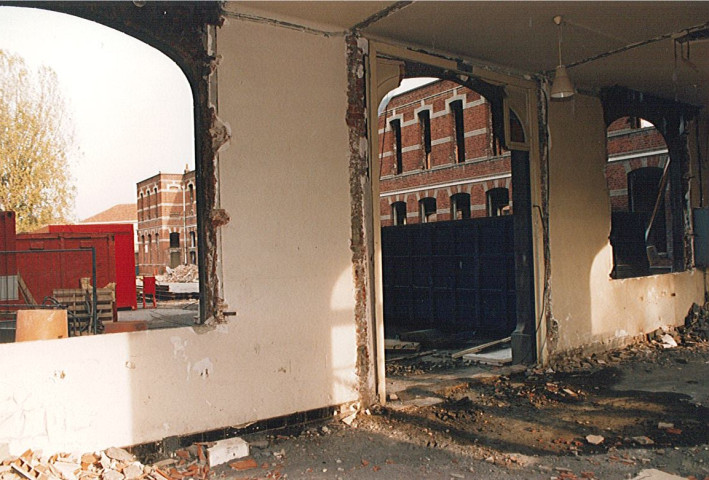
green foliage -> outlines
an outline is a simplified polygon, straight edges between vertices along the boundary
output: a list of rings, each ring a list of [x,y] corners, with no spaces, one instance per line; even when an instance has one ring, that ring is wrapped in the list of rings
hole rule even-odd
[[[69,168],[67,154],[73,143],[73,133],[67,119],[65,103],[59,91],[56,73],[46,66],[34,71],[29,69],[22,58],[0,50],[0,210],[11,210],[16,212],[17,232],[31,231],[51,223],[60,223],[69,221],[74,204],[75,190]]]

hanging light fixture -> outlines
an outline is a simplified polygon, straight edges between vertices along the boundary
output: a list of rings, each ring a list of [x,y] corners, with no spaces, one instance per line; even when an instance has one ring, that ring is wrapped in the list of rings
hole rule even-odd
[[[553,20],[558,27],[558,41],[559,63],[555,70],[555,75],[551,90],[551,97],[557,99],[567,98],[573,96],[575,92],[574,84],[568,75],[566,68],[562,63],[561,49],[562,37],[562,26],[563,20],[561,16],[555,16]]]

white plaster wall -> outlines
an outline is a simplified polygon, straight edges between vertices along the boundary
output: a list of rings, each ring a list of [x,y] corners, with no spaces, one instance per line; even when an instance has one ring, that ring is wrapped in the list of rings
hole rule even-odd
[[[83,451],[155,441],[168,436],[203,431],[356,400],[354,293],[351,267],[349,182],[345,44],[342,38],[329,39],[274,27],[231,21],[218,32],[218,52],[222,57],[218,75],[219,116],[231,126],[233,138],[228,149],[220,154],[220,204],[231,215],[231,222],[222,229],[222,259],[225,301],[239,314],[217,329],[199,334],[187,328],[0,345],[0,447],[7,443],[14,454],[29,448],[53,451]]]
[[[634,336],[654,330],[660,326],[681,324],[693,302],[703,303],[703,280],[701,272],[692,271],[628,279],[614,280],[610,278],[613,262],[609,240],[610,226],[610,203],[604,172],[606,157],[605,128],[602,107],[598,99],[577,94],[571,101],[550,102],[549,118],[551,139],[550,150],[550,233],[552,314],[559,323],[558,351]]]
[[[222,229],[225,300],[239,314],[231,321],[247,336],[252,352],[249,365],[268,386],[266,392],[257,384],[254,389],[267,395],[253,408],[262,417],[314,408],[356,399],[354,297],[350,242],[351,238],[348,129],[345,121],[347,106],[347,73],[345,39],[323,37],[255,23],[230,21],[219,33],[218,44],[222,58],[219,70],[219,116],[230,124],[233,137],[229,148],[220,155],[221,203],[233,220]]]

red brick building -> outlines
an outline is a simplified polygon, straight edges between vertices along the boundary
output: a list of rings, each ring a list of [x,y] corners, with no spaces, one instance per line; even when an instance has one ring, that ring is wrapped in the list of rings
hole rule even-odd
[[[381,178],[380,187],[380,209],[382,226],[487,216],[508,213],[511,195],[510,152],[496,152],[492,140],[491,115],[489,105],[483,97],[467,88],[450,81],[436,81],[392,98],[379,118]]]
[[[166,266],[173,268],[181,264],[197,264],[197,225],[195,179],[195,171],[186,171],[182,174],[171,174],[161,173],[137,183],[138,249],[138,265],[140,274],[148,275],[163,274]]]
[[[490,107],[484,98],[467,88],[450,81],[435,81],[391,98],[379,117],[381,178],[380,187],[380,213],[382,226],[387,226],[499,215],[512,213],[510,152],[496,150],[493,142]],[[651,123],[632,117],[622,117],[609,126],[607,137],[608,161],[605,168],[607,189],[613,214],[611,238],[616,262],[621,268],[614,269],[613,276],[637,275],[640,270],[634,268],[623,274],[622,265],[651,260],[642,270],[644,274],[663,271],[671,265],[672,252],[671,229],[672,216],[664,172],[668,157],[668,151],[663,137]]]

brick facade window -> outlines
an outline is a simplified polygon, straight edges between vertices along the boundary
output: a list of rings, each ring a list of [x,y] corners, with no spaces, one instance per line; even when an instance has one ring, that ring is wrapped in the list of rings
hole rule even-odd
[[[176,232],[173,232],[169,234],[169,244],[170,248],[179,248],[180,246],[180,234]]]
[[[407,224],[406,218],[407,214],[406,202],[396,202],[392,204],[392,217],[393,225],[398,226]]]
[[[427,110],[421,110],[418,114],[421,131],[422,148],[423,152],[422,167],[424,169],[431,169],[431,149],[432,145],[431,140],[431,125],[430,112]]]
[[[450,199],[451,209],[451,219],[454,220],[465,219],[469,219],[471,216],[470,195],[466,193],[457,193],[452,195]]]
[[[450,103],[450,108],[453,113],[454,121],[455,139],[456,147],[455,145],[456,159],[457,163],[465,163],[465,139],[464,135],[465,129],[463,115],[463,104],[462,100],[457,100]]]
[[[155,213],[154,217],[157,218],[161,215],[160,214],[158,207],[158,189],[156,186],[154,189],[154,199],[155,209]]]
[[[189,197],[189,213],[191,214],[193,213],[194,195],[194,186],[191,184],[188,185]]]
[[[401,121],[397,119],[390,122],[390,126],[393,132],[394,138],[395,160],[395,174],[399,174],[403,173],[403,151],[401,127]]]
[[[509,203],[509,190],[506,188],[495,188],[487,190],[486,194],[486,198],[487,216],[500,216],[505,214],[505,210]]]
[[[431,197],[427,197],[419,200],[419,217],[420,223],[426,223],[436,221],[436,199]]]

